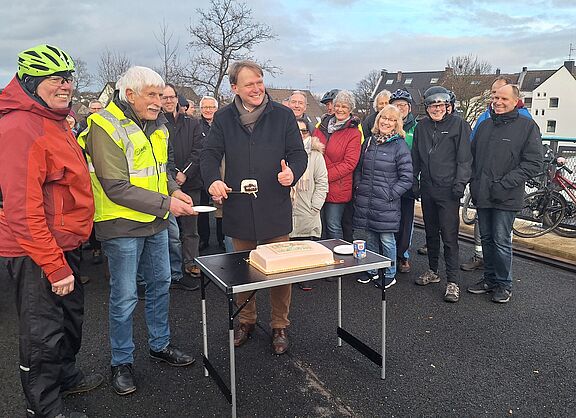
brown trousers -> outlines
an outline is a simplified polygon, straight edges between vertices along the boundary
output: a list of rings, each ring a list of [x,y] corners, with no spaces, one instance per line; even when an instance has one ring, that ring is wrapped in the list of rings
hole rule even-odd
[[[271,328],[286,328],[290,323],[288,317],[291,300],[291,295],[292,285],[283,285],[270,288],[271,320],[270,324]],[[257,244],[264,244],[288,241],[289,239],[288,235],[284,235],[260,242],[232,238],[233,245],[235,251],[248,251],[256,248]],[[239,322],[249,324],[255,324],[257,318],[256,299],[254,296],[239,314]],[[249,296],[251,292],[243,292],[236,295],[236,302],[239,306],[244,303]]]

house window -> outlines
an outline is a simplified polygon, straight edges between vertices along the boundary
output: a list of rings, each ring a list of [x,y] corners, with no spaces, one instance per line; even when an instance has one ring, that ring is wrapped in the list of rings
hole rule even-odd
[[[538,91],[537,96],[538,97],[540,97],[540,93]]]
[[[543,95],[543,97],[546,97],[546,92],[544,92]]]
[[[535,110],[535,115],[538,116],[539,112],[538,114],[538,109]]]
[[[555,133],[556,131],[556,121],[554,120],[549,120],[547,121],[547,125],[546,132],[549,133]]]
[[[407,78],[404,83],[405,85],[409,85],[411,84],[413,79],[411,78]]]
[[[549,101],[549,107],[552,108],[558,108],[559,100],[559,98],[550,98]]]
[[[534,84],[539,84],[541,82],[541,78],[540,77],[536,77],[534,81]]]
[[[431,78],[430,83],[431,84],[436,84],[438,82],[439,78]]]
[[[387,80],[386,81],[386,85],[390,85],[393,84],[394,80],[395,79],[389,79]]]
[[[544,116],[545,112],[545,110],[543,109],[541,109],[541,115]]]
[[[530,97],[528,97],[524,99],[524,103],[526,108],[531,108],[532,102],[532,98]]]

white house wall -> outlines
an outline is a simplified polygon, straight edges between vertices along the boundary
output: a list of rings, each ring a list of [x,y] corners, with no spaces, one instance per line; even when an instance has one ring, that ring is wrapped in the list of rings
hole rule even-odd
[[[576,80],[564,66],[563,66],[531,93],[532,103],[530,111],[535,121],[539,126],[543,136],[548,136],[576,138],[576,123],[575,119],[576,99]],[[555,133],[547,130],[549,121],[556,121]],[[550,107],[550,99],[558,98],[558,108]]]

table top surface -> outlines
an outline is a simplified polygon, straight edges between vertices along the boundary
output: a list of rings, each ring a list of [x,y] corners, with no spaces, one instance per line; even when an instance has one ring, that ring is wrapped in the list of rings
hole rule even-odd
[[[367,250],[365,259],[356,259],[351,255],[341,255],[334,253],[335,261],[342,260],[341,262],[333,265],[311,268],[276,274],[266,275],[250,265],[247,261],[250,251],[246,251],[204,256],[199,257],[195,259],[198,266],[207,277],[225,292],[236,293],[267,288],[276,286],[356,273],[374,269],[382,269],[391,265],[391,260],[383,256]],[[331,250],[338,245],[349,244],[345,241],[335,239],[317,241]]]

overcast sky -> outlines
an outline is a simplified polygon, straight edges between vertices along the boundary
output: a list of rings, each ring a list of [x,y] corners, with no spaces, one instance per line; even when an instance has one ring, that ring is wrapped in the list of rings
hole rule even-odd
[[[309,1],[249,0],[255,20],[269,25],[278,38],[260,45],[253,54],[262,61],[269,60],[283,71],[275,77],[265,76],[267,86],[307,89],[310,75],[312,91],[321,93],[332,88],[351,88],[371,70],[408,71],[442,70],[450,56],[473,54],[505,72],[519,72],[525,65],[530,69],[556,69],[568,58],[570,43],[576,48],[576,2],[572,0],[481,1],[467,0],[376,1],[372,0],[321,0]],[[16,71],[16,56],[19,51],[40,43],[51,43],[86,61],[90,72],[96,73],[99,54],[106,48],[126,54],[135,65],[157,67],[160,63],[156,38],[164,18],[179,41],[182,57],[187,55],[186,45],[190,38],[187,28],[197,20],[196,8],[207,8],[209,0],[176,1],[88,0],[19,0],[2,2],[0,33],[0,85],[5,85]]]

